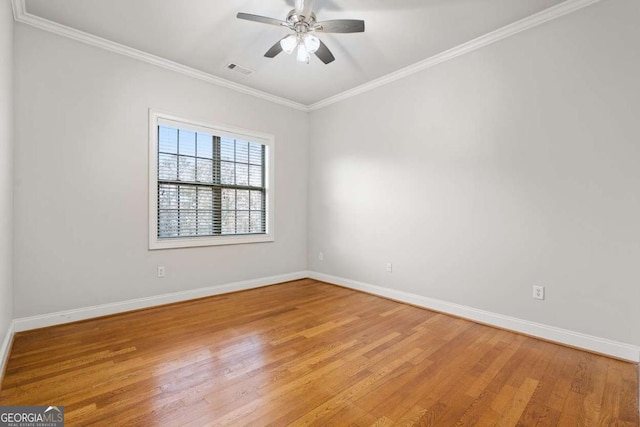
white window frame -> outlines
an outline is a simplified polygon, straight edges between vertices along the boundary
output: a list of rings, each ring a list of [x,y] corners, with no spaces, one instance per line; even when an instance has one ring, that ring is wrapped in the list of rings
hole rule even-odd
[[[274,208],[275,204],[274,177],[274,162],[275,140],[273,135],[255,131],[223,125],[199,122],[150,109],[149,114],[149,244],[149,250],[225,245],[270,242],[275,241],[274,224]],[[158,166],[158,125],[162,124],[171,124],[182,129],[211,134],[218,136],[246,140],[265,145],[265,186],[266,190],[265,199],[265,234],[230,235],[170,238],[158,238]]]

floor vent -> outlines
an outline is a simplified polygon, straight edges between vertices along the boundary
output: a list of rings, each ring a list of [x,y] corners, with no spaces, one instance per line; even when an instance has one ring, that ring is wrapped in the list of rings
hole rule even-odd
[[[254,71],[245,67],[239,65],[234,63],[230,63],[226,65],[227,69],[240,73],[247,76],[253,73]]]

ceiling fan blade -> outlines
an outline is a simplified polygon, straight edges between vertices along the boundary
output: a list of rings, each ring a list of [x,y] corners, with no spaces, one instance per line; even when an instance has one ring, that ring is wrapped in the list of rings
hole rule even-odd
[[[340,19],[342,20],[332,20],[319,22],[315,24],[314,29],[318,31],[329,33],[356,33],[365,31],[365,24],[363,20]]]
[[[289,36],[285,36],[285,37],[274,44],[264,55],[265,57],[269,58],[273,58],[283,51],[280,41]]]
[[[287,22],[282,21],[272,18],[256,15],[245,13],[238,13],[237,18],[271,25],[282,26],[288,26]]]
[[[320,46],[316,52],[315,51],[315,55],[325,64],[329,64],[335,60],[335,58],[331,52],[325,44],[321,41],[320,42]]]

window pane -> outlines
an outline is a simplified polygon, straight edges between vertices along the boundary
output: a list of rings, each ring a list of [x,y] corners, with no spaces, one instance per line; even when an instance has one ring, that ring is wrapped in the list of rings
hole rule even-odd
[[[177,154],[177,137],[178,133],[177,129],[167,127],[163,126],[159,126],[158,133],[158,146],[159,152]]]
[[[211,188],[197,188],[197,204],[199,210],[213,210],[213,192]]]
[[[235,144],[233,139],[222,137],[220,144],[220,155],[222,160],[231,161],[231,162],[235,161]]]
[[[196,154],[198,157],[202,157],[210,159],[214,158],[213,157],[213,145],[212,136],[207,134],[201,133],[197,133],[197,147]]]
[[[262,168],[261,166],[257,166],[251,165],[249,168],[249,185],[257,187],[262,187]]]
[[[249,210],[249,190],[237,190],[236,203],[236,209],[241,210]]]
[[[221,184],[235,184],[234,174],[235,172],[234,163],[222,161],[221,164]]]
[[[197,234],[200,235],[213,235],[213,211],[199,210],[197,214],[198,223]]]
[[[160,184],[158,189],[159,209],[178,209],[178,186],[169,184]]]
[[[169,154],[158,154],[158,179],[163,180],[176,180],[177,178],[178,163],[177,156]]]
[[[222,211],[222,234],[235,234],[235,211]]]
[[[262,219],[262,212],[258,212],[252,211],[250,213],[250,232],[253,233],[262,233],[264,232],[264,228]]]
[[[247,141],[236,140],[236,157],[235,161],[241,163],[248,163],[249,161],[249,146]]]
[[[179,132],[178,146],[179,150],[179,154],[187,155],[191,156],[195,156],[195,150],[196,146],[195,142],[196,140],[195,136],[195,132],[188,131],[180,129]]]
[[[197,175],[196,180],[199,182],[204,182],[213,183],[213,160],[202,159],[198,158],[196,161],[197,171]]]
[[[222,209],[225,210],[235,210],[236,208],[236,190],[230,189],[222,189]]]
[[[195,181],[195,176],[196,172],[195,167],[196,165],[195,158],[191,157],[187,157],[179,156],[179,175],[178,179],[181,181],[186,181],[191,182]]]
[[[195,210],[197,206],[196,187],[188,186],[181,185],[179,191],[179,208],[182,210]]]
[[[236,184],[245,186],[249,185],[249,179],[248,174],[249,172],[248,165],[246,164],[235,163],[236,175]]]
[[[250,209],[253,210],[258,210],[258,211],[262,210],[262,206],[263,202],[262,192],[258,191],[251,191],[250,194]]]
[[[196,235],[197,229],[197,215],[195,211],[191,212],[191,211],[186,212],[182,211],[180,213],[180,236],[191,236]]]
[[[250,144],[249,142],[249,161],[251,164],[258,165],[262,165],[262,147],[264,147],[260,144],[255,143],[251,142]]]
[[[247,211],[239,211],[237,212],[236,221],[236,232],[240,234],[245,234],[249,233],[250,228],[249,225],[249,212]]]
[[[178,237],[179,218],[179,214],[177,210],[159,210],[158,233],[158,237]]]

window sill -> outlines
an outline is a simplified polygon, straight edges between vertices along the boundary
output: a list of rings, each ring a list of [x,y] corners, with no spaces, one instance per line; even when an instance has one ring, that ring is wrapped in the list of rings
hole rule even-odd
[[[170,249],[194,247],[219,246],[224,245],[245,244],[254,243],[273,242],[275,237],[271,234],[262,234],[258,235],[224,236],[219,237],[205,238],[200,237],[190,238],[155,239],[149,242],[149,250]]]

